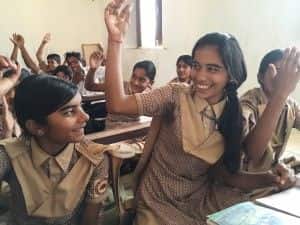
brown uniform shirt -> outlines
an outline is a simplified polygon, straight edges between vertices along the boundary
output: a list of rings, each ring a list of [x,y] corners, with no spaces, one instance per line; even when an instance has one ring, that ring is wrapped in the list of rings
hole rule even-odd
[[[272,137],[267,146],[267,148],[259,165],[254,167],[249,161],[246,155],[243,161],[243,168],[248,171],[252,172],[269,170],[274,162],[277,161],[284,151],[289,137],[291,132],[292,128],[300,129],[300,107],[298,103],[293,99],[289,97],[286,101],[284,108],[282,111],[275,130],[274,131]],[[244,134],[245,136],[255,127],[265,108],[267,104],[267,98],[261,88],[255,88],[245,93],[240,99],[243,111],[244,127]]]
[[[182,137],[181,108],[179,92],[177,88],[173,85],[169,85],[154,90],[148,93],[136,94],[140,114],[148,116],[157,116],[161,117],[161,125],[153,145],[153,149],[148,162],[142,175],[138,185],[136,197],[137,201],[137,214],[135,224],[140,225],[202,225],[206,224],[206,216],[211,213],[238,202],[248,199],[247,195],[239,190],[215,184],[208,175],[212,164],[184,151]]]

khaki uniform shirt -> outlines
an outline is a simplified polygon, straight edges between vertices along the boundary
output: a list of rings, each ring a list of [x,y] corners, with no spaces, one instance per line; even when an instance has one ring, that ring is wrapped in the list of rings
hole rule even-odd
[[[9,224],[24,225],[47,224],[68,225],[79,224],[85,203],[99,203],[104,201],[106,197],[109,164],[107,156],[102,151],[99,151],[99,145],[85,142],[78,144],[71,143],[65,147],[65,149],[55,157],[49,155],[40,148],[33,138],[26,140],[24,138],[14,139],[5,140],[0,143],[0,179],[9,182],[12,197]]]
[[[269,170],[273,163],[277,161],[284,151],[289,137],[291,132],[292,128],[300,129],[300,107],[296,101],[289,97],[286,101],[284,108],[282,111],[275,130],[273,133],[272,137],[267,146],[267,148],[259,165],[254,167],[249,161],[245,155],[243,162],[243,168],[248,171],[252,172]],[[256,125],[259,119],[263,113],[267,104],[267,98],[261,88],[255,88],[250,90],[243,95],[240,100],[243,111],[244,127],[244,133],[245,137]]]

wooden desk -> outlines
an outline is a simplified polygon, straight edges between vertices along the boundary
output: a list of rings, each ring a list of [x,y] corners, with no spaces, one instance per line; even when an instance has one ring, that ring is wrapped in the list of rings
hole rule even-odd
[[[143,136],[146,135],[150,127],[151,119],[150,117],[142,117],[140,121],[129,123],[128,125],[117,128],[102,131],[86,135],[86,139],[87,138],[101,144],[109,144],[125,140]]]
[[[83,95],[82,98],[82,102],[85,103],[85,102],[98,101],[105,100],[105,94],[104,92],[101,92],[97,93],[93,93],[89,95]]]

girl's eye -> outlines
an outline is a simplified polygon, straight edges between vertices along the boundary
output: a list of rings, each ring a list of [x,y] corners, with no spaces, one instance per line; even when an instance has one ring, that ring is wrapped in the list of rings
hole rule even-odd
[[[219,72],[221,70],[217,67],[211,66],[207,66],[207,71],[213,73]]]
[[[74,114],[74,110],[67,110],[69,111],[65,111],[63,114],[66,116],[72,116]]]

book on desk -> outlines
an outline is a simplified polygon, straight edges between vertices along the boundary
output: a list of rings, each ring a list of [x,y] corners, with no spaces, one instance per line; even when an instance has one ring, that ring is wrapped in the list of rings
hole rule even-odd
[[[300,177],[297,175],[297,181],[294,187],[284,191],[262,198],[255,200],[255,202],[245,202],[237,204],[208,216],[207,223],[209,225],[300,225],[300,209],[299,205],[300,201]]]

